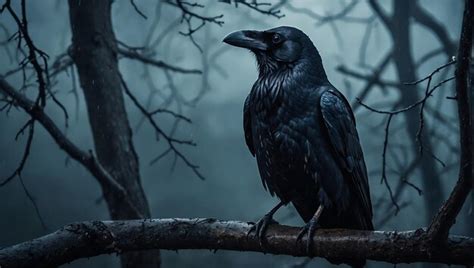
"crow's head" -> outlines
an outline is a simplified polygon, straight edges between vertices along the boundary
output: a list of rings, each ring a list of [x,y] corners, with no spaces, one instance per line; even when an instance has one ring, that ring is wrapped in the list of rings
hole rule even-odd
[[[287,26],[283,26],[263,31],[246,30],[234,32],[225,37],[224,42],[231,45],[248,49],[252,51],[256,56],[261,75],[265,75],[277,71],[291,69],[297,66],[311,67],[314,71],[314,75],[321,75],[325,77],[325,73],[322,65],[321,58],[317,50],[308,36],[300,30],[296,28]]]

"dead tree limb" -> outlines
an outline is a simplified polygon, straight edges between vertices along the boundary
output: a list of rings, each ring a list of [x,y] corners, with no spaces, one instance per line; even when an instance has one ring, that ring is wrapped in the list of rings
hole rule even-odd
[[[51,234],[7,248],[0,249],[0,267],[50,267],[60,265],[79,258],[91,257],[102,254],[121,253],[140,250],[157,249],[177,250],[182,249],[198,249],[248,251],[297,256],[308,256],[303,243],[295,243],[299,228],[279,225],[271,225],[267,232],[267,245],[263,249],[256,237],[246,235],[252,224],[235,221],[221,221],[213,219],[156,219],[152,220],[104,221],[81,222],[68,225]],[[460,236],[450,236],[448,242],[434,254],[430,254],[429,246],[424,238],[422,229],[402,232],[386,231],[362,231],[335,229],[328,230],[319,229],[313,239],[314,245],[311,255],[315,257],[336,258],[346,260],[360,258],[394,263],[435,262],[450,264],[472,265],[474,260],[474,239]]]

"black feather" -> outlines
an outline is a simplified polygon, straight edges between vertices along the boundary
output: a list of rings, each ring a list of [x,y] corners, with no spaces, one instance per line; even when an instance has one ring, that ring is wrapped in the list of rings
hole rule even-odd
[[[265,36],[276,32],[292,45],[274,45],[267,43],[259,46],[269,48],[265,50],[254,50],[259,68],[259,76],[245,102],[244,109],[244,121],[245,139],[251,153],[256,157],[261,178],[264,186],[272,195],[276,195],[285,203],[292,202],[303,220],[309,221],[320,204],[324,204],[325,209],[320,219],[320,226],[328,228],[337,228],[372,229],[372,209],[366,168],[356,128],[354,116],[348,103],[342,94],[328,82],[319,53],[307,36],[299,30],[289,27],[279,27],[254,36]],[[281,51],[288,48],[293,51]],[[287,60],[284,55],[291,55]]]

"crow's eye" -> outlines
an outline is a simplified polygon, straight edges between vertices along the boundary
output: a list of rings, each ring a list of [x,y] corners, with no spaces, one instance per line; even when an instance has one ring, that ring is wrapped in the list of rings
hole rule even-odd
[[[278,34],[274,34],[272,37],[272,43],[277,44],[281,42],[282,41],[282,37]]]

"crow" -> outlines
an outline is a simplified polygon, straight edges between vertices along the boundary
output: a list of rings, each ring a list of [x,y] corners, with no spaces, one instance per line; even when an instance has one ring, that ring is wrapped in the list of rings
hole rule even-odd
[[[365,230],[373,230],[372,217],[372,208],[366,167],[356,127],[355,117],[347,100],[328,80],[320,54],[308,36],[296,27],[283,26],[264,31],[243,30],[232,33],[225,37],[224,42],[231,45],[248,49],[256,56],[258,68],[258,77],[244,103],[244,123],[245,141],[252,155],[256,158],[263,185],[273,197],[275,193],[281,202],[251,228],[263,243],[268,225],[274,223],[273,214],[281,207],[291,202],[306,224],[299,234],[297,242],[307,233],[306,251],[310,252],[312,237],[317,228],[343,228]],[[355,258],[350,264],[356,267],[363,267],[366,261]]]

